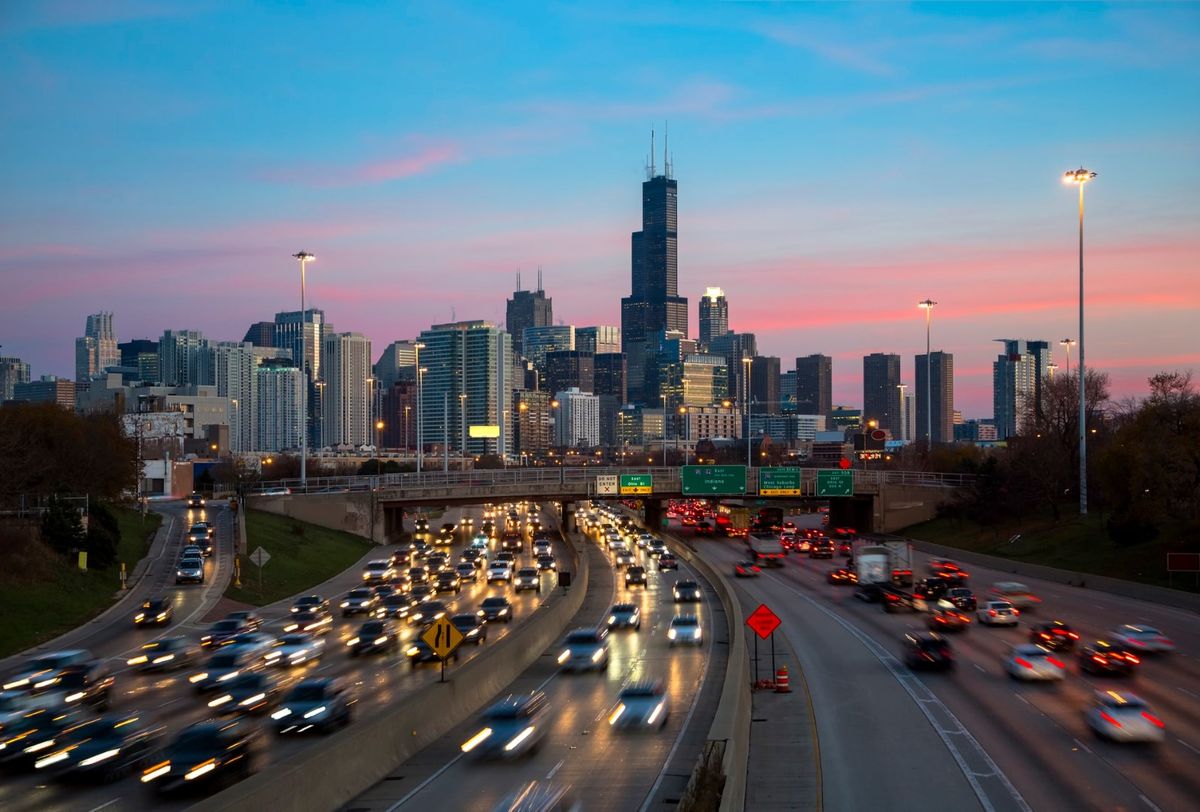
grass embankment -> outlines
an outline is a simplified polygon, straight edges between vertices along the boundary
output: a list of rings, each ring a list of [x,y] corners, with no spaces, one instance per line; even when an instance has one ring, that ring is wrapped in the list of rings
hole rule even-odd
[[[119,563],[104,569],[80,572],[75,563],[57,555],[39,541],[14,535],[0,559],[0,657],[11,655],[57,636],[85,623],[110,606],[120,588]],[[120,528],[118,561],[124,561],[129,574],[145,555],[162,518],[159,514],[149,513],[143,518],[137,510],[112,507]]]
[[[260,546],[269,553],[270,559],[261,571],[261,593],[258,567],[244,557],[241,562],[241,588],[231,585],[224,594],[229,599],[256,606],[266,605],[305,591],[325,581],[350,567],[375,545],[360,537],[269,513],[252,510],[246,513],[247,553],[252,553]]]
[[[1193,573],[1176,573],[1169,580],[1166,566],[1168,552],[1200,552],[1200,544],[1181,524],[1163,527],[1158,538],[1130,546],[1119,546],[1110,539],[1105,528],[1105,517],[1091,512],[1085,517],[1070,513],[1072,506],[1065,506],[1057,523],[1048,512],[992,526],[981,526],[967,520],[938,519],[901,530],[902,535],[952,547],[1014,560],[1194,592],[1200,591]]]

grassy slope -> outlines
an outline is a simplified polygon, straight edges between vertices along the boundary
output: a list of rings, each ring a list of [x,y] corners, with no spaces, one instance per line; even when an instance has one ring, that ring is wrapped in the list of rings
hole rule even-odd
[[[230,586],[225,595],[230,599],[254,605],[265,605],[304,591],[330,578],[351,566],[374,546],[369,541],[350,534],[259,511],[251,511],[246,514],[247,551],[251,553],[260,545],[272,556],[262,571],[262,593],[259,592],[259,568],[247,560],[242,561],[242,588]]]

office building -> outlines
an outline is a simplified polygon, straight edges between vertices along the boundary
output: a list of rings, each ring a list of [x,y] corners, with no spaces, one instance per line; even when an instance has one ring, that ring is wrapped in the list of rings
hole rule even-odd
[[[10,356],[0,356],[0,402],[14,398],[16,383],[29,383],[31,371],[29,364],[16,357]]]
[[[260,321],[251,325],[248,329],[243,339],[243,343],[249,342],[255,346],[262,347],[277,347],[276,330],[276,324],[272,321]]]
[[[1001,441],[1022,431],[1025,422],[1034,414],[1040,411],[1042,399],[1042,381],[1047,374],[1050,355],[1049,343],[1045,341],[1035,341],[998,339],[1004,346],[1004,351],[993,364],[993,384],[994,428]]]
[[[384,424],[380,434],[380,442],[383,448],[411,450],[416,448],[415,422],[416,418],[416,398],[417,388],[415,380],[398,379],[382,389],[378,420]]]
[[[508,454],[512,450],[511,421],[513,392],[511,369],[513,362],[511,337],[507,332],[486,321],[465,321],[430,326],[417,339],[426,345],[421,352],[421,366],[427,370],[421,377],[421,440],[425,448],[447,444],[452,451],[462,451],[462,435],[467,434],[466,454]],[[477,427],[477,437],[471,437],[471,426]]]
[[[598,395],[609,395],[615,397],[623,406],[627,401],[626,360],[623,353],[605,353],[596,355],[593,360],[594,372],[594,393]]]
[[[699,343],[701,348],[707,351],[713,338],[724,335],[729,332],[728,303],[723,290],[718,287],[707,287],[705,294],[699,299]]]
[[[889,432],[893,438],[899,437],[902,427],[899,386],[901,381],[900,368],[901,360],[898,354],[873,353],[863,357],[863,410],[865,421],[875,420],[879,428]]]
[[[417,342],[409,340],[399,340],[391,343],[383,351],[373,367],[373,373],[380,388],[386,389],[392,386],[396,381],[403,380],[416,382],[416,366],[419,353],[416,346]]]
[[[304,378],[300,369],[289,362],[277,361],[267,361],[255,369],[256,408],[257,426],[255,451],[276,452],[298,449],[301,445],[301,433],[304,423],[302,415],[302,393]]]
[[[36,403],[53,403],[65,409],[74,411],[76,406],[76,385],[74,381],[60,379],[52,375],[46,375],[35,381],[19,382],[14,384],[13,401]]]
[[[934,350],[928,358],[924,353],[915,356],[915,384],[917,404],[917,439],[929,440],[929,421],[932,417],[932,443],[948,443],[953,441],[954,399],[953,378],[953,354]],[[927,382],[932,385],[928,389]]]
[[[555,398],[559,406],[554,410],[555,445],[559,447],[584,448],[594,448],[600,444],[599,433],[599,399],[593,394],[582,392],[576,388],[570,388],[556,393]]]
[[[740,409],[732,406],[714,405],[705,406],[689,406],[684,416],[683,438],[692,446],[697,440],[717,438],[740,438],[742,434],[742,415]]]
[[[586,393],[594,393],[594,353],[575,350],[559,350],[545,353],[546,376],[545,381],[545,389],[550,392],[557,392],[574,388]]]
[[[916,400],[908,385],[902,384],[897,387],[899,395],[898,399],[900,412],[899,433],[893,433],[893,439],[905,442],[910,442],[916,439]]]
[[[159,342],[159,361],[160,383],[169,386],[208,386],[213,384],[213,372],[211,366],[211,354],[208,340],[200,331],[186,330],[165,330]]]
[[[308,307],[303,314],[299,311],[278,312],[275,316],[275,346],[290,353],[297,366],[307,373],[306,379],[308,412],[307,419],[308,443],[310,447],[321,447],[325,412],[323,402],[323,386],[319,385],[323,374],[324,338],[333,332],[333,326],[328,324],[323,310]]]
[[[780,383],[780,361],[779,357],[763,356],[754,356],[750,366],[750,400],[755,403],[755,413],[774,415],[781,411]]]
[[[832,407],[826,417],[826,426],[828,431],[844,430],[857,430],[861,429],[862,415],[862,410],[839,405]]]
[[[616,326],[592,326],[575,328],[575,349],[596,354],[621,353],[621,329]]]
[[[536,458],[545,454],[550,447],[552,422],[550,392],[535,390],[518,390],[513,393],[513,409],[511,423],[513,427],[513,452],[520,456],[522,464],[528,464],[531,458]]]
[[[653,444],[661,444],[665,437],[665,427],[664,412],[662,408],[654,408],[633,404],[624,405],[618,414],[617,429],[617,445],[627,453],[632,449],[644,449]],[[623,456],[623,462],[630,465],[641,464],[638,458]],[[649,463],[649,458],[644,458]]]
[[[520,274],[517,275],[517,289],[506,303],[506,320],[505,329],[511,337],[514,352],[518,355],[527,357],[524,341],[525,330],[529,328],[545,327],[553,324],[553,314],[552,299],[547,297],[542,288],[540,268],[538,274],[538,285],[535,291],[521,290]]]
[[[829,356],[817,354],[796,358],[796,411],[801,414],[822,415],[829,415],[833,407],[832,398],[832,360]]]
[[[666,147],[661,175],[655,169],[652,143],[646,181],[642,185],[642,229],[631,234],[631,294],[622,299],[621,324],[622,349],[627,358],[629,398],[636,402],[649,402],[653,396],[649,380],[653,370],[647,369],[646,356],[654,347],[657,335],[665,331],[677,331],[686,336],[688,332],[687,299],[678,295],[678,253],[677,182],[672,176]]]
[[[683,361],[688,355],[696,353],[696,342],[678,331],[662,331],[655,336],[654,344],[647,344],[644,357],[645,375],[645,384],[644,395],[648,401],[657,401],[659,405],[676,406],[682,403],[683,383]]]
[[[84,336],[76,339],[76,382],[88,382],[92,376],[102,373],[106,368],[119,366],[121,361],[113,326],[113,314],[107,311],[87,316]]]
[[[118,349],[121,367],[137,370],[137,380],[149,383],[156,383],[160,381],[159,357],[159,342],[147,339],[137,339],[118,344]]]
[[[369,339],[359,333],[332,333],[324,337],[323,351],[322,402],[324,419],[322,445],[330,447],[347,446],[355,447],[373,444],[374,439],[371,379],[371,348]]]
[[[231,406],[230,419],[230,450],[238,454],[259,449],[257,436],[260,418],[257,401],[257,370],[261,358],[254,345],[248,342],[218,342],[211,346],[213,371],[218,396],[228,398]],[[260,351],[274,352],[274,348],[261,348]]]
[[[548,325],[528,328],[524,330],[523,343],[523,356],[534,364],[543,382],[546,376],[545,357],[548,352],[567,350],[575,350],[575,328],[570,325]]]
[[[750,419],[752,436],[757,437],[768,436],[774,443],[784,445],[790,448],[796,448],[805,443],[811,443],[815,438],[817,432],[826,431],[826,417],[821,415],[780,414],[759,416],[756,412]]]
[[[728,377],[727,391],[729,399],[741,405],[750,400],[749,378],[746,374],[746,365],[743,359],[751,359],[758,354],[757,349],[756,336],[752,333],[739,333],[731,331],[711,339],[707,353],[725,357]]]

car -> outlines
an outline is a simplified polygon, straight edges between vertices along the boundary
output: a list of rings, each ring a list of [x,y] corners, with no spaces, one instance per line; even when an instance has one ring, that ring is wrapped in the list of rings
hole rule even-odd
[[[1107,690],[1095,692],[1091,703],[1085,713],[1087,723],[1097,736],[1116,742],[1128,743],[1139,742],[1155,744],[1165,741],[1165,724],[1152,710],[1146,702],[1133,693]]]
[[[206,501],[202,495],[198,492],[192,492],[187,499],[187,507],[190,509],[204,508],[206,505]]]
[[[188,532],[203,531],[211,539],[215,534],[215,529],[211,522],[205,520],[193,522]]]
[[[313,731],[328,735],[335,727],[348,725],[352,720],[357,697],[342,681],[332,678],[314,678],[305,678],[293,686],[282,698],[277,709],[270,714],[271,723],[276,735]]]
[[[474,526],[474,519],[471,515],[467,514],[462,517],[461,522],[462,525],[469,528]]]
[[[84,722],[91,717],[79,709],[73,708],[28,708],[21,712],[11,714],[0,728],[0,764],[7,768],[32,768],[38,759],[61,738],[69,734],[72,728]]]
[[[830,584],[839,585],[857,585],[858,579],[857,573],[853,570],[845,567],[840,567],[829,571],[827,575],[827,580]]]
[[[905,664],[911,668],[940,669],[946,670],[954,667],[954,656],[948,641],[938,633],[912,633],[905,635],[903,642],[903,657]]]
[[[927,624],[930,629],[937,632],[962,631],[968,628],[971,622],[970,615],[956,608],[951,604],[945,605],[939,604],[939,606],[933,609],[928,613]]]
[[[357,615],[365,615],[369,617],[375,617],[379,612],[380,600],[369,587],[357,587],[350,590],[340,602],[341,617],[349,617]]]
[[[1064,679],[1066,672],[1065,662],[1055,656],[1054,652],[1044,646],[1033,644],[1021,644],[1012,647],[1004,662],[1004,670],[1013,679],[1029,681],[1058,681]]]
[[[620,567],[624,567],[632,565],[635,561],[635,557],[631,550],[621,548],[616,551],[614,559],[615,566]]]
[[[430,572],[423,566],[415,566],[408,569],[405,575],[406,582],[411,585],[424,584],[428,583],[430,578]]]
[[[190,544],[185,546],[180,550],[179,559],[182,560],[188,558],[204,558],[204,550],[198,545]]]
[[[191,666],[200,655],[200,649],[183,636],[178,635],[158,639],[143,645],[139,653],[126,660],[127,665],[143,672],[166,671]]]
[[[832,559],[836,551],[836,546],[832,540],[826,539],[820,539],[812,543],[808,552],[809,559]]]
[[[453,534],[458,529],[458,525],[455,522],[451,521],[442,524],[439,530],[439,534],[448,535]]]
[[[943,597],[960,610],[965,611],[976,611],[977,607],[977,600],[972,590],[966,587],[952,587],[948,589]]]
[[[694,615],[678,615],[671,620],[667,634],[670,646],[689,644],[702,645],[702,629],[699,619]]]
[[[133,620],[135,627],[158,626],[168,625],[173,615],[171,599],[159,596],[153,596],[143,601]]]
[[[393,650],[399,642],[399,634],[394,624],[390,620],[377,619],[364,621],[358,630],[346,643],[351,657],[356,657],[364,654],[383,653]]]
[[[241,718],[225,720],[207,720],[193,724],[183,729],[161,754],[161,760],[144,768],[141,777],[142,782],[165,794],[188,789],[217,788],[247,777],[254,772],[260,734],[258,726]]]
[[[299,631],[309,633],[322,634],[327,633],[332,626],[332,617],[328,601],[318,595],[306,595],[298,598],[290,608],[290,617],[283,627],[284,632]]]
[[[515,591],[519,592],[527,589],[531,589],[539,593],[541,592],[541,580],[539,570],[535,567],[523,567],[517,570],[513,582]]]
[[[478,569],[484,567],[487,562],[487,555],[485,550],[470,548],[466,548],[460,555],[459,561],[463,564],[468,564],[474,568]]]
[[[434,588],[431,584],[420,584],[410,587],[407,595],[417,604],[434,598],[436,594]]]
[[[1079,634],[1072,629],[1069,625],[1059,620],[1054,620],[1033,625],[1030,630],[1030,642],[1040,645],[1052,651],[1069,651],[1073,649],[1079,639]]]
[[[609,651],[607,640],[608,631],[606,627],[597,628],[579,628],[568,633],[562,643],[562,648],[556,660],[561,671],[607,670],[609,659]]]
[[[641,630],[641,620],[640,609],[633,603],[620,603],[612,606],[607,617],[606,624],[609,629],[628,629]]]
[[[381,611],[379,617],[402,619],[408,618],[409,613],[420,602],[408,593],[395,593],[382,599],[380,605]]]
[[[411,556],[410,550],[406,549],[398,549],[393,551],[388,561],[390,567],[398,573],[409,564]]]
[[[634,586],[646,587],[647,581],[646,571],[644,567],[639,565],[627,567],[624,576],[624,581],[626,589],[630,589]]]
[[[394,583],[377,585],[371,588],[372,593],[381,601],[385,598],[395,594],[401,594],[404,592],[403,585],[398,586]]]
[[[487,548],[489,541],[489,536],[485,533],[481,532],[474,535],[471,540],[470,546],[478,548]]]
[[[1113,642],[1122,644],[1135,651],[1142,653],[1167,653],[1175,651],[1175,644],[1158,629],[1142,624],[1125,624],[1110,632]]]
[[[486,620],[475,613],[462,613],[451,616],[450,621],[464,637],[463,643],[472,643],[478,645],[486,641],[487,633]]]
[[[539,572],[552,572],[556,571],[557,565],[556,560],[553,555],[545,554],[536,556],[536,565]]]
[[[324,650],[325,643],[322,639],[309,634],[293,632],[282,634],[262,656],[266,665],[286,668],[306,665],[310,663],[319,661]]]
[[[548,722],[548,700],[543,692],[535,691],[528,694],[512,694],[491,705],[482,715],[479,721],[479,730],[460,746],[460,750],[477,758],[515,758],[535,751],[550,726]],[[515,807],[511,808],[548,809],[560,807]]]
[[[279,694],[278,683],[275,678],[264,673],[242,673],[226,683],[207,704],[216,714],[262,714],[269,710],[277,701]]]
[[[610,726],[616,729],[627,730],[661,730],[669,717],[670,706],[663,682],[659,680],[643,680],[629,684],[619,692],[616,706],[610,712],[608,718]]]
[[[478,581],[478,570],[473,563],[464,562],[457,565],[454,570],[461,582],[466,581],[466,582],[475,583]]]
[[[487,576],[487,582],[492,583],[497,581],[512,582],[513,576],[513,571],[512,567],[508,562],[500,561],[496,561],[489,565]]]
[[[449,556],[445,553],[431,553],[426,560],[426,569],[431,575],[435,576],[439,573],[450,569]]]
[[[267,633],[244,630],[228,641],[225,648],[239,648],[251,651],[260,655],[270,648],[274,640]]]
[[[1080,670],[1098,675],[1133,676],[1137,668],[1141,663],[1141,658],[1132,650],[1123,644],[1099,640],[1087,645],[1083,646],[1078,654]]]
[[[740,560],[734,564],[734,576],[740,578],[753,577],[757,577],[761,576],[761,569],[755,562],[748,560]]]
[[[230,612],[226,615],[226,619],[237,620],[243,623],[244,627],[250,631],[260,631],[263,621],[262,617],[256,612],[252,610],[239,610]]]
[[[34,763],[35,770],[51,772],[61,778],[108,782],[144,767],[157,748],[165,729],[160,725],[153,725],[136,713],[105,714],[83,720],[69,727],[53,739],[51,749],[39,751],[40,755]]]
[[[410,625],[417,626],[427,626],[435,621],[439,618],[448,614],[448,609],[443,602],[434,600],[429,600],[421,603],[410,613],[409,618]]]
[[[443,660],[421,635],[411,641],[405,649],[405,656],[412,667],[423,663],[436,662]],[[448,658],[457,661],[458,657],[458,652],[457,648],[449,654]]]
[[[213,623],[206,632],[200,638],[201,647],[207,649],[215,649],[229,644],[238,634],[250,630],[249,626],[242,620],[233,618],[225,618]]]
[[[205,575],[203,559],[200,557],[188,557],[180,560],[176,566],[175,581],[177,585],[189,583],[203,584],[205,580]]]
[[[550,539],[536,539],[533,544],[534,552],[535,555],[551,555],[553,544]]]
[[[699,602],[702,598],[701,588],[697,582],[692,580],[683,579],[675,581],[672,591],[673,599],[675,603],[688,602]]]
[[[673,554],[665,553],[658,557],[657,566],[659,571],[678,570],[678,563]]]
[[[97,659],[65,666],[60,669],[51,677],[37,680],[27,688],[29,706],[35,708],[46,709],[57,713],[66,711],[74,707],[87,707],[101,712],[107,710],[115,683],[115,678],[104,663]]]
[[[990,600],[1005,600],[1023,612],[1033,611],[1042,600],[1032,593],[1025,584],[1017,582],[998,582],[989,589]]]
[[[396,571],[391,565],[390,560],[371,560],[364,567],[362,573],[362,583],[367,586],[386,583],[392,580],[396,575]]]
[[[494,537],[496,529],[494,521],[486,520],[481,524],[480,529],[481,533],[488,537]]]
[[[414,520],[414,533],[425,533],[429,532],[429,522],[427,518],[421,517]]]
[[[511,566],[515,567],[516,555],[513,551],[501,551],[495,555],[495,561],[508,563]]]
[[[490,622],[512,622],[514,610],[508,599],[502,596],[488,596],[481,603],[477,615]]]
[[[519,551],[522,545],[523,540],[519,532],[515,531],[506,531],[501,538],[501,549],[509,551]]]
[[[262,652],[239,646],[226,646],[215,651],[201,669],[187,679],[197,693],[206,693],[217,689],[243,673],[255,671],[263,666]]]
[[[976,616],[979,623],[983,625],[994,626],[1018,626],[1020,610],[1007,601],[988,600],[981,607],[976,610]]]
[[[665,543],[662,539],[655,538],[648,544],[648,551],[651,557],[659,557],[667,553],[667,549]]]
[[[212,534],[210,531],[210,527],[206,525],[193,525],[186,535],[187,545],[198,549],[202,557],[212,556],[213,550]]]

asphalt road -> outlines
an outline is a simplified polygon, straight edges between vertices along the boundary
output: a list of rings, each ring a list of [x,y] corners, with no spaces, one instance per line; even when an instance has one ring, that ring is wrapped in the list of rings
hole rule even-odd
[[[195,695],[186,677],[201,669],[204,657],[193,667],[167,674],[144,675],[127,668],[124,663],[143,643],[169,633],[197,638],[209,624],[200,621],[220,596],[232,558],[232,527],[229,511],[222,506],[209,507],[210,520],[216,521],[216,547],[206,585],[173,587],[175,555],[188,526],[183,515],[176,515],[170,542],[143,582],[147,591],[170,592],[176,601],[175,626],[169,631],[134,629],[130,617],[114,617],[75,645],[89,648],[100,657],[110,658],[118,679],[112,702],[114,710],[138,709],[167,729],[168,738],[188,724],[210,717],[206,696]],[[334,607],[334,622],[322,660],[302,668],[275,672],[284,688],[308,675],[337,676],[356,688],[360,701],[356,710],[360,716],[399,700],[424,682],[439,679],[438,665],[409,666],[403,650],[419,631],[400,621],[402,642],[395,654],[349,659],[344,642],[356,631],[363,618],[341,618],[336,606],[341,595],[361,582],[360,567],[353,567],[310,591],[330,599]],[[7,810],[45,810],[140,809],[152,804],[157,808],[183,807],[187,800],[167,803],[157,798],[134,777],[105,786],[71,786],[47,780],[37,773],[7,774],[0,786],[0,808]],[[541,594],[526,591],[517,596],[506,585],[485,583],[482,575],[477,583],[464,585],[460,594],[439,594],[452,613],[475,610],[486,595],[506,594],[515,607],[515,621],[510,624],[489,624],[487,646],[494,646],[534,610],[553,585],[553,575],[545,574]],[[262,769],[320,741],[320,737],[293,737],[278,739],[268,734],[258,769]],[[262,608],[265,632],[278,633],[289,615],[290,599]],[[461,527],[451,551],[454,560],[470,540],[470,531]],[[393,547],[374,548],[364,559],[388,557]],[[568,560],[566,547],[556,541],[555,552],[560,561]],[[461,662],[477,654],[476,646],[461,649]],[[476,524],[480,525],[481,509],[471,508]],[[528,559],[531,546],[528,541],[519,559]],[[456,516],[463,511],[455,509],[446,516]],[[547,527],[557,519],[547,517]]]
[[[1024,613],[1018,628],[972,627],[949,637],[958,662],[954,673],[916,675],[901,664],[899,642],[906,632],[926,629],[923,614],[889,614],[854,597],[854,588],[827,584],[825,574],[844,560],[818,561],[792,553],[784,568],[740,582],[747,595],[766,601],[784,620],[784,629],[802,664],[813,695],[818,727],[826,807],[834,809],[882,806],[904,809],[942,808],[1152,810],[1194,810],[1200,795],[1200,649],[1200,625],[1193,613],[1080,588],[1019,578],[1044,600],[1035,613]],[[1066,656],[1070,672],[1062,684],[1017,683],[1006,676],[1001,664],[1012,645],[1028,642],[1029,623],[1058,618],[1072,625],[1085,641],[1105,638],[1120,623],[1149,623],[1163,631],[1180,646],[1176,654],[1145,658],[1134,680],[1094,677],[1080,672],[1074,655]],[[1096,738],[1084,722],[1084,709],[1095,690],[1131,690],[1149,702],[1166,724],[1167,741],[1158,747],[1120,745]],[[727,567],[744,555],[741,542],[699,539],[696,544],[708,560]],[[1010,574],[971,566],[971,587],[981,596],[994,582],[1018,580]],[[914,572],[925,574],[928,557],[917,554]],[[861,781],[863,763],[871,764],[871,782]]]
[[[488,810],[529,781],[568,786],[585,809],[621,811],[666,808],[677,800],[715,709],[720,680],[706,675],[722,673],[728,643],[719,602],[709,586],[681,562],[679,572],[657,572],[648,554],[638,551],[639,560],[650,572],[647,589],[626,590],[620,570],[615,577],[610,554],[589,534],[592,587],[577,617],[577,626],[602,623],[612,602],[634,602],[642,612],[642,630],[615,630],[610,636],[611,660],[607,673],[559,674],[555,658],[561,647],[551,646],[505,693],[546,691],[551,709],[551,727],[540,748],[529,757],[510,763],[480,762],[461,753],[460,745],[480,729],[474,718],[400,766],[389,777],[343,807],[348,811],[451,809],[472,812]],[[662,678],[671,704],[670,719],[660,732],[633,733],[612,730],[607,720],[622,686],[631,680]],[[673,616],[690,612],[700,616],[706,641],[702,647],[669,647],[666,632]],[[700,581],[705,595],[701,604],[674,604],[671,590],[677,578]]]

